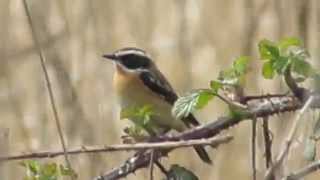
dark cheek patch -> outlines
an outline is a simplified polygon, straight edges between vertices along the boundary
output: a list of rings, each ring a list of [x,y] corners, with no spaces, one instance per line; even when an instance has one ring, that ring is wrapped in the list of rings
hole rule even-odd
[[[150,65],[150,61],[147,57],[143,57],[135,55],[128,55],[123,57],[122,57],[121,61],[123,65],[129,69],[131,69],[146,68]]]

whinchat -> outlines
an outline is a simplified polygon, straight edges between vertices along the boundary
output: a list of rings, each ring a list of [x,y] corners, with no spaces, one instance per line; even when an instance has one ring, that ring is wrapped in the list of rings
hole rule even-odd
[[[145,51],[137,48],[123,48],[112,53],[103,55],[103,57],[113,61],[116,68],[113,79],[113,85],[117,95],[121,109],[147,105],[151,105],[155,112],[151,118],[152,123],[157,125],[145,130],[150,134],[156,135],[161,134],[173,129],[179,132],[181,132],[187,129],[200,124],[192,114],[185,118],[179,119],[176,118],[172,115],[171,110],[178,97],[172,87],[161,72],[158,69],[156,65]],[[194,146],[195,150],[202,160],[207,163],[211,163],[210,158],[203,146]]]

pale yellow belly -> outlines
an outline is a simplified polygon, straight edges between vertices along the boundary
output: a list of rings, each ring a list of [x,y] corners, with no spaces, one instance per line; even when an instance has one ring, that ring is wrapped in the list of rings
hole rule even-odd
[[[168,103],[161,97],[155,94],[149,89],[147,87],[143,88],[142,83],[137,77],[132,76],[131,79],[126,78],[126,81],[122,80],[123,76],[118,74],[114,78],[115,82],[114,86],[116,89],[118,99],[121,109],[133,107],[142,107],[148,105],[152,107],[155,115],[151,118],[152,123],[158,124],[160,127],[164,127],[170,129],[174,129],[178,131],[183,131],[185,128],[185,126],[181,120],[176,119],[172,116],[171,111],[172,106]]]

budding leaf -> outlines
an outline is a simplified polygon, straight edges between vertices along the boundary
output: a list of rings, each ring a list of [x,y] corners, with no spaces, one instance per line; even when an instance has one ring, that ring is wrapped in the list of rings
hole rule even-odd
[[[218,93],[219,89],[223,87],[223,84],[219,81],[214,81],[214,80],[210,82],[210,85],[211,89],[214,93]]]
[[[286,51],[290,46],[301,46],[302,43],[300,39],[293,37],[288,37],[290,38],[285,38],[281,40],[280,41],[278,44],[279,47],[282,52]]]
[[[241,56],[235,60],[233,64],[233,68],[235,71],[237,75],[242,75],[247,72],[249,62],[249,58],[245,56]]]
[[[280,56],[280,52],[276,44],[275,43],[268,40],[262,40],[261,42],[260,40],[258,47],[259,47],[259,51],[261,59],[264,60],[276,59],[277,58]]]
[[[262,71],[264,78],[268,79],[272,79],[274,76],[274,70],[271,62],[269,61],[268,61],[263,64],[263,69]]]

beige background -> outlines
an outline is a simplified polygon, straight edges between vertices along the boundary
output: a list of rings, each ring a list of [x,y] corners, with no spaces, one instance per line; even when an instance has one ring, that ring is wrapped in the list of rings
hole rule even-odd
[[[251,69],[246,86],[247,94],[286,92],[286,88],[279,78],[273,81],[263,79],[260,75],[261,63],[257,56],[257,42],[264,37],[275,41],[281,37],[296,36],[303,39],[312,56],[313,65],[319,64],[320,48],[320,2],[316,0],[165,0],[158,1],[152,0],[94,0],[29,0],[31,14],[47,60],[47,64],[66,138],[68,147],[75,147],[85,145],[120,143],[121,129],[126,122],[117,120],[114,95],[111,86],[113,67],[111,63],[102,60],[101,55],[126,46],[136,46],[148,51],[177,91],[182,94],[194,88],[206,88],[210,80],[216,78],[220,70],[229,66],[234,58],[240,55],[252,55],[254,60],[251,65]],[[49,103],[48,95],[39,60],[21,0],[0,0],[0,128],[9,128],[9,145],[6,149],[11,153],[27,152],[39,150],[60,149],[60,143]],[[178,163],[192,170],[202,179],[230,180],[235,179],[249,179],[251,174],[250,155],[250,124],[246,122],[228,131],[236,137],[233,142],[210,152],[214,160],[214,166],[208,166],[200,162],[191,149],[175,151],[166,162]],[[72,164],[81,179],[89,179],[118,165],[132,154],[127,152],[72,156]],[[273,118],[271,125],[274,136],[273,153],[277,152],[281,141],[290,124],[292,114],[287,113]],[[197,113],[197,117],[203,122],[211,121],[225,113],[227,107],[215,99],[204,109]],[[22,179],[24,172],[16,160],[4,164],[0,171],[1,179]],[[306,164],[302,157],[302,151],[304,136],[299,136],[294,151],[290,155],[286,169],[296,169]],[[261,178],[264,171],[263,144],[262,137],[258,136],[258,174]],[[140,170],[134,175],[130,175],[127,179],[145,179],[149,173],[145,170]],[[306,179],[319,179],[320,174],[316,173]],[[312,119],[312,113],[305,115],[306,120]],[[310,125],[306,124],[301,130],[307,131]],[[64,161],[62,157],[48,161]]]

